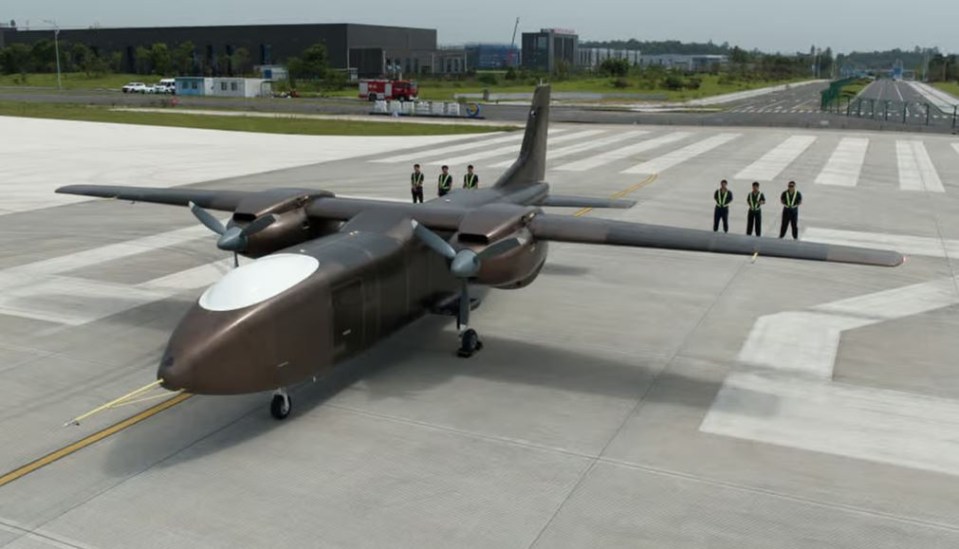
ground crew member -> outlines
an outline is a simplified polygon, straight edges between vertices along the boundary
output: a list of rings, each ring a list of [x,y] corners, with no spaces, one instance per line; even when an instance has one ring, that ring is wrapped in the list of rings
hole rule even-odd
[[[747,236],[751,235],[755,226],[755,235],[760,238],[762,227],[762,213],[761,208],[765,203],[765,198],[763,193],[759,191],[760,183],[755,181],[752,185],[752,191],[747,197],[747,203],[749,208],[747,218]]]
[[[479,180],[478,175],[474,173],[474,166],[469,164],[468,169],[468,173],[464,175],[464,179],[463,188],[465,189],[474,190],[478,188]]]
[[[415,164],[413,173],[411,175],[411,191],[413,203],[423,203],[424,199],[423,186],[426,175],[421,172],[419,164]]]
[[[451,174],[449,174],[449,167],[445,165],[441,168],[442,172],[439,176],[438,183],[438,196],[442,197],[450,192],[452,187],[453,178]]]
[[[720,220],[723,222],[723,230],[728,233],[728,219],[729,205],[733,199],[733,194],[727,189],[727,180],[722,180],[720,184],[720,188],[714,192],[714,197],[715,205],[713,230],[717,233]]]
[[[781,202],[783,206],[781,229],[779,238],[784,238],[788,226],[791,225],[793,238],[798,240],[798,209],[802,202],[802,194],[797,190],[795,181],[789,181],[787,190],[781,194]]]

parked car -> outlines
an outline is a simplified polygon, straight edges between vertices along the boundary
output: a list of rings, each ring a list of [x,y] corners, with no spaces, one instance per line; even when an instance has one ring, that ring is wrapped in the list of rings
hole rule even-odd
[[[153,93],[172,94],[176,94],[176,83],[175,79],[162,79],[159,83],[153,86]]]
[[[151,86],[147,86],[145,83],[139,82],[132,82],[127,84],[122,87],[122,93],[148,93],[152,88]]]

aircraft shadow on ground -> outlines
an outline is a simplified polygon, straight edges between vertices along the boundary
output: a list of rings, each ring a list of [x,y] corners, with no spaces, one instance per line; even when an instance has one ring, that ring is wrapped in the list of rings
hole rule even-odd
[[[455,357],[456,336],[449,318],[428,317],[397,333],[369,352],[342,365],[315,383],[308,382],[291,389],[295,412],[282,426],[311,429],[309,413],[350,388],[363,391],[368,402],[386,399],[409,399],[450,382],[456,377],[473,377],[506,384],[520,384],[564,391],[585,393],[614,398],[684,406],[704,411],[711,406],[722,383],[664,370],[665,357],[640,357],[636,359],[600,357],[538,343],[487,336],[483,338],[486,348],[473,358],[465,360]],[[281,426],[268,414],[269,393],[237,397],[195,397],[207,401],[191,405],[226,406],[227,399],[242,399],[252,405],[239,408],[235,418],[216,426],[215,431],[178,443],[176,439],[182,436],[176,430],[154,431],[150,436],[127,437],[115,445],[104,466],[111,476],[123,476],[141,471],[144,466],[132,463],[127,454],[169,456],[172,448],[184,448],[156,466],[175,467],[178,463],[205,457],[248,442]],[[494,323],[496,319],[476,314],[475,325],[480,330],[484,323]],[[750,412],[765,416],[775,411],[775,401],[767,406]]]

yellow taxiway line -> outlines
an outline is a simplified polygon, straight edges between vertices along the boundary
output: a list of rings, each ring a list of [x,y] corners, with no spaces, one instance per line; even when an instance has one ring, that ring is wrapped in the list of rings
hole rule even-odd
[[[611,195],[611,199],[621,199],[653,183],[658,178],[658,174],[652,174],[642,181],[628,188]],[[575,217],[582,217],[592,212],[595,208],[587,207],[588,208],[583,208],[574,214]]]
[[[7,473],[0,477],[0,487],[4,486],[74,453],[109,437],[179,404],[194,395],[186,393],[181,393],[133,416],[42,457],[34,461]]]

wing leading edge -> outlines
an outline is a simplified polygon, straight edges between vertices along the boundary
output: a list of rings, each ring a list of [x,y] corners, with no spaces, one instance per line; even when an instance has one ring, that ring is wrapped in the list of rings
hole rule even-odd
[[[891,267],[901,265],[904,260],[902,254],[889,250],[878,250],[854,247],[751,237],[691,229],[600,219],[540,214],[530,222],[529,229],[536,238],[550,241],[681,250],[715,253],[745,255],[758,254],[762,256]]]
[[[125,200],[187,207],[192,202],[203,208],[220,211],[234,211],[242,200],[254,193],[244,191],[191,189],[179,188],[159,188],[124,186],[84,185],[69,185],[56,189],[57,194],[68,194]]]

